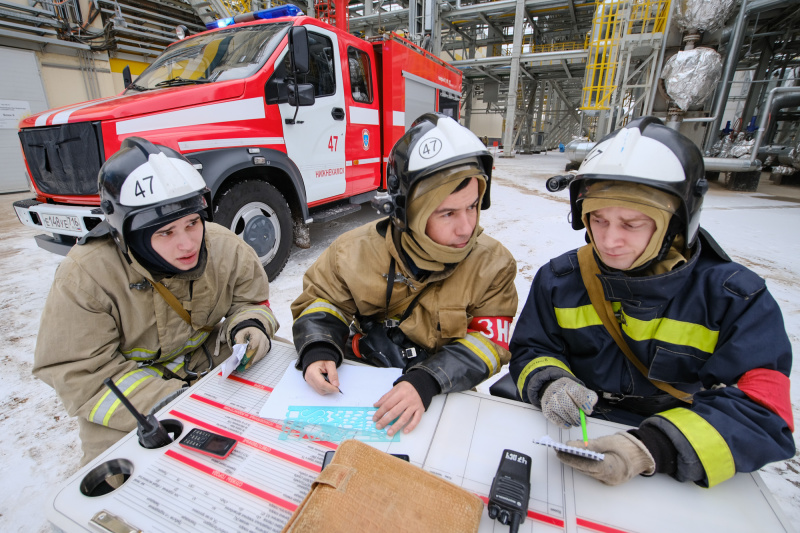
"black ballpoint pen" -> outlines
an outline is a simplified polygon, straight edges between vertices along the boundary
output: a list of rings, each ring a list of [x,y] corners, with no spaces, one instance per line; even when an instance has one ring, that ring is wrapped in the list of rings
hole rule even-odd
[[[326,382],[331,383],[327,374],[325,373],[322,374]],[[337,386],[337,390],[339,390],[340,394],[343,394],[340,388],[338,387]]]

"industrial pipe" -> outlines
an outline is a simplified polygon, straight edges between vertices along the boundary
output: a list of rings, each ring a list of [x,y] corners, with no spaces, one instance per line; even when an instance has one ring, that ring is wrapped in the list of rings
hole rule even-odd
[[[800,87],[776,87],[770,91],[767,100],[761,113],[761,120],[750,156],[750,162],[755,161],[758,150],[768,129],[771,128],[775,115],[779,109],[790,107],[794,107],[800,105]]]
[[[751,14],[790,6],[796,4],[796,0],[743,0],[732,32],[721,79],[714,98],[713,109],[711,116],[715,119],[709,126],[704,147],[705,153],[709,153],[716,141],[727,102],[746,28],[748,19]]]
[[[746,159],[730,158],[721,158],[703,157],[705,171],[736,172],[744,172],[760,170],[762,164],[758,161],[751,161]]]

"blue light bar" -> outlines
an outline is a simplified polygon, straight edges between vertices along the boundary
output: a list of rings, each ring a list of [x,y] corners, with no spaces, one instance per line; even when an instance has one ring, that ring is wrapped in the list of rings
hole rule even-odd
[[[220,19],[206,24],[208,30],[225,27],[243,22],[249,22],[255,20],[264,20],[302,15],[304,13],[297,7],[291,4],[287,4],[282,6],[278,6],[251,13],[242,14],[232,17]]]

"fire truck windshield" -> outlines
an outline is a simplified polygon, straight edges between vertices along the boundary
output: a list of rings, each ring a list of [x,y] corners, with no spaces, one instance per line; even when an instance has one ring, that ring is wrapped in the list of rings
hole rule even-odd
[[[268,23],[229,28],[214,32],[204,33],[176,43],[165,50],[135,81],[125,92],[137,92],[178,85],[184,85],[246,78],[256,73],[265,63],[285,35],[292,23]]]

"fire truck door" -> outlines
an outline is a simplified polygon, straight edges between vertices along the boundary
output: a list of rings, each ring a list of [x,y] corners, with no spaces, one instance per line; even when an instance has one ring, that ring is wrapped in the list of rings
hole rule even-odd
[[[287,154],[298,167],[304,180],[307,200],[310,203],[345,193],[345,140],[346,124],[345,103],[340,54],[336,34],[320,28],[308,28],[309,45],[310,65],[309,73],[301,77],[300,82],[314,84],[315,103],[311,106],[296,108],[284,102],[279,106],[282,119],[291,119],[297,110],[296,124],[283,124],[284,137]]]

